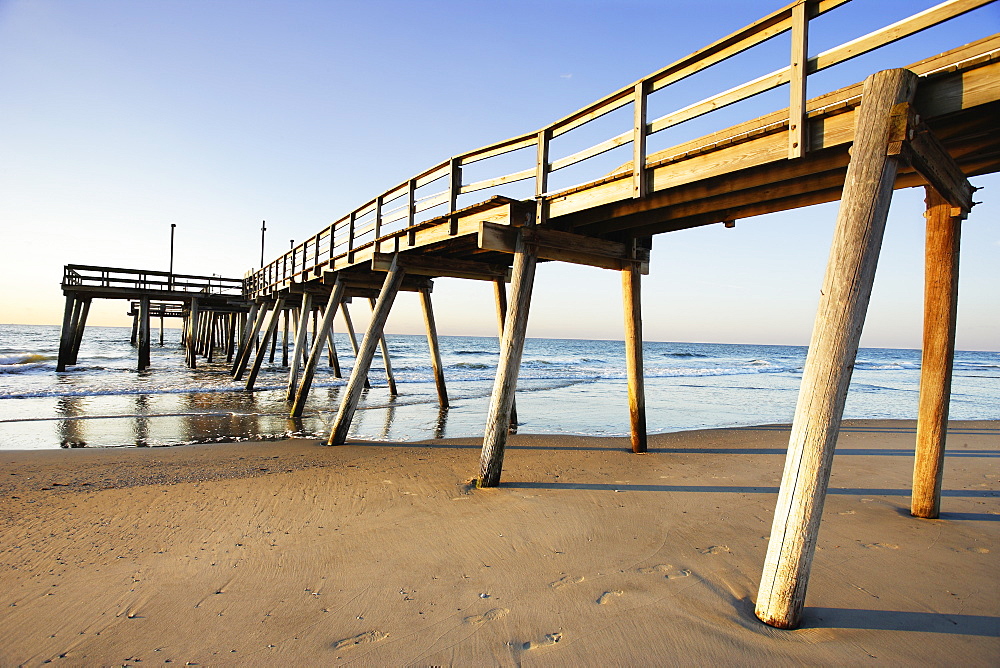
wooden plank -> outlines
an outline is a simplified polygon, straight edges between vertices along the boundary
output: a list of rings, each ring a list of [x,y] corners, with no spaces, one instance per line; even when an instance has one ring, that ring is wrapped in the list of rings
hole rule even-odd
[[[552,136],[551,131],[544,129],[538,133],[536,157],[535,193],[536,201],[535,224],[545,224],[549,214],[544,197],[548,186],[550,142]]]
[[[535,132],[501,141],[457,156],[460,161],[460,164],[465,165],[518,150],[530,147],[536,144],[537,136]]]
[[[801,158],[806,152],[805,115],[805,101],[807,97],[807,86],[806,65],[808,57],[808,19],[805,0],[800,0],[792,9],[791,48],[789,81],[790,85],[788,144],[788,159]]]
[[[363,382],[367,376],[376,347],[382,335],[383,329],[406,269],[395,265],[387,274],[372,317],[359,351],[328,441],[328,445],[337,445],[346,442],[348,432],[363,389]]]
[[[529,179],[534,177],[536,173],[536,167],[524,170],[497,177],[476,182],[462,186],[460,191],[462,194],[469,193],[494,187],[500,185]]]
[[[519,235],[515,251],[511,302],[507,316],[501,346],[497,372],[492,392],[483,443],[477,487],[497,487],[500,483],[505,447],[510,425],[510,417],[523,349],[537,258],[531,245],[524,241],[523,235]],[[521,228],[523,233],[529,228]]]
[[[411,257],[405,255],[399,257],[392,255],[378,253],[373,255],[371,267],[373,271],[387,272],[394,263],[405,268],[407,272],[412,274],[436,277],[450,277],[492,281],[498,278],[504,279],[508,277],[510,269],[506,266],[468,260],[461,260],[444,257],[425,255]]]
[[[927,194],[923,347],[921,371],[911,513],[915,517],[934,519],[939,518],[954,355],[958,289],[961,217],[952,215],[953,204],[932,187],[927,187]]]
[[[440,408],[445,409],[449,408],[449,404],[435,321],[432,307],[431,294],[429,290],[421,290],[420,295],[422,308],[427,335],[429,352]]]
[[[767,624],[780,628],[795,628],[799,624],[846,395],[870,295],[896,173],[897,159],[886,155],[886,143],[893,105],[912,100],[917,86],[917,77],[904,69],[877,72],[866,79],[853,149],[812,337],[803,372],[803,377],[789,441],[789,445],[756,606],[756,615]]]
[[[904,153],[915,170],[919,173],[953,206],[961,210],[961,217],[966,216],[973,206],[972,197],[975,190],[955,161],[926,125],[922,124],[916,128],[914,135],[909,142],[903,144]]]
[[[446,176],[449,173],[450,159],[420,174],[413,179],[416,188],[420,188]]]
[[[630,248],[624,244],[556,230],[534,228],[525,232],[525,240],[536,248],[535,252],[539,258],[569,262],[619,271],[634,263],[648,262],[648,258],[634,258]],[[520,229],[488,223],[481,223],[478,241],[479,249],[515,254]]]
[[[592,157],[597,156],[633,141],[634,137],[634,130],[629,130],[609,139],[565,157],[552,161],[549,167],[549,172],[553,172],[563,168],[583,161]]]
[[[645,405],[641,307],[640,274],[637,266],[633,265],[621,271],[625,327],[624,344],[625,348],[632,452],[637,453],[647,452],[647,434]]]

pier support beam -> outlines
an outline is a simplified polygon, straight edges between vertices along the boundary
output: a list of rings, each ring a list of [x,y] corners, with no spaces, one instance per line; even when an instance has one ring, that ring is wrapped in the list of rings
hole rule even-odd
[[[926,242],[923,346],[911,513],[914,517],[934,519],[939,517],[945,448],[951,390],[957,310],[961,216],[953,216],[953,206],[932,187],[926,188]]]
[[[251,323],[248,317],[248,327],[242,344],[239,350],[233,372],[233,376],[235,380],[240,381],[248,365],[253,349],[253,345],[262,327],[268,311],[266,304],[255,304],[250,313],[254,316]]]
[[[73,317],[76,299],[74,293],[67,293],[65,297],[65,303],[64,314],[61,332],[59,351],[57,362],[57,371],[61,372],[65,371],[71,356],[72,345],[75,338],[74,320]]]
[[[428,345],[439,402],[440,409],[445,409],[449,407],[449,403],[441,358],[437,332],[432,306],[430,289],[424,288],[419,291],[427,333]]]
[[[506,319],[507,309],[507,302],[505,281],[501,278],[498,278],[493,282],[497,314],[498,330],[499,337],[498,342],[502,344],[504,328]],[[516,430],[518,422],[516,400],[516,396],[512,399],[510,412],[509,427],[510,431]]]
[[[92,299],[88,297],[82,299],[82,306],[73,327],[74,336],[68,362],[71,366],[77,364],[78,357],[86,324],[89,314]]]
[[[197,335],[199,324],[199,302],[198,298],[192,297],[190,303],[186,329],[185,333],[186,349],[186,358],[187,366],[192,369],[197,368]]]
[[[243,317],[239,343],[236,350],[235,360],[232,369],[232,374],[235,378],[241,360],[246,357],[255,326],[259,331],[258,319],[260,312],[260,305],[255,302],[251,304],[249,312]]]
[[[357,355],[328,443],[330,445],[339,445],[345,442],[373,357],[394,300],[402,283],[405,271],[394,258],[385,279],[373,312],[371,321]]]
[[[301,306],[299,310],[300,315],[295,337],[291,363],[289,367],[288,385],[286,392],[286,401],[294,400],[299,377],[300,362],[305,356],[309,321],[312,305],[312,293],[304,292],[301,297]]]
[[[640,273],[638,264],[633,264],[621,272],[622,279],[625,331],[624,341],[626,358],[632,452],[643,453],[647,451],[647,434],[644,387],[644,372],[642,335]]]
[[[279,297],[274,304],[268,323],[266,331],[262,339],[246,382],[245,389],[251,392],[253,391],[255,382],[258,375],[264,359],[267,353],[268,345],[273,333],[277,328],[280,316],[283,306],[283,298]]]
[[[756,606],[756,615],[765,623],[780,628],[796,628],[800,621],[845,400],[869,300],[898,164],[897,158],[887,156],[893,105],[913,100],[918,77],[905,69],[880,71],[866,78],[856,122],[855,137],[813,332],[792,426],[789,445]]]
[[[383,360],[390,396],[394,397],[398,394],[392,368],[387,342],[384,333],[380,335],[379,344]],[[369,302],[373,315],[375,310],[375,298],[369,298]]]
[[[518,231],[512,270],[511,301],[505,322],[496,377],[491,397],[477,482],[477,487],[495,487],[499,485],[503,462],[505,447],[510,425],[510,416],[523,350],[537,257],[536,248],[525,243],[523,228]]]
[[[146,369],[150,366],[150,301],[148,297],[142,297],[140,300],[138,338],[138,359],[137,368],[140,372]]]
[[[349,311],[348,304],[346,301],[341,304],[341,310],[346,327],[348,331],[348,335],[355,357],[355,365],[359,354],[359,346],[353,322]],[[366,374],[364,381],[364,389],[370,389],[370,383]]]
[[[337,307],[343,297],[345,286],[341,280],[337,280],[331,293],[318,331],[314,337],[313,344],[295,393],[294,400],[290,413],[290,418],[297,418],[301,417],[319,359],[329,336]]]

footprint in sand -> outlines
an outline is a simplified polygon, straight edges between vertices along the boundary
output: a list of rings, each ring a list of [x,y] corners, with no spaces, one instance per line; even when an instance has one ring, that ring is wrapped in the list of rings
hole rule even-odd
[[[540,640],[530,641],[522,644],[522,649],[527,650],[533,650],[551,646],[561,641],[562,637],[562,633],[551,633],[546,635]]]
[[[504,608],[494,608],[480,615],[469,616],[464,619],[464,623],[476,625],[500,619],[508,615],[511,610]]]
[[[641,574],[653,574],[668,571],[674,567],[669,564],[657,564],[652,566],[646,567],[641,567],[637,569],[637,572]]]
[[[687,577],[691,575],[691,571],[686,569],[682,569],[672,573],[668,573],[665,577],[670,580],[675,579]]]
[[[986,554],[990,552],[989,548],[977,547],[971,547],[966,549],[967,551],[980,554]]]
[[[875,542],[877,543],[863,543],[861,546],[867,549],[899,549],[899,545],[887,543]]]
[[[615,597],[619,597],[623,595],[623,590],[614,590],[612,591],[606,591],[597,599],[596,603],[601,605],[605,605],[613,601]]]
[[[381,641],[387,638],[388,634],[376,630],[372,630],[355,636],[339,640],[333,643],[333,649],[338,650],[342,650],[351,649],[361,645],[373,643]]]
[[[577,584],[584,581],[584,576],[566,576],[556,581],[552,582],[549,586],[557,589],[573,584]]]
[[[701,549],[701,554],[714,555],[725,553],[732,553],[728,546],[722,545],[714,545],[702,550]]]

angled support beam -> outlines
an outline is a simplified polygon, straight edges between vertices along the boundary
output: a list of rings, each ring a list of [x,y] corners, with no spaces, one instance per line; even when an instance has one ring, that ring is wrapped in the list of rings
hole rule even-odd
[[[245,388],[248,392],[253,392],[256,379],[262,366],[263,361],[267,353],[269,343],[273,333],[277,328],[284,303],[283,297],[278,297],[271,310],[270,318],[268,320],[267,328],[262,338],[246,381]]]
[[[911,72],[900,69],[877,72],[866,79],[856,125],[855,138],[825,277],[791,431],[787,456],[756,605],[756,615],[767,624],[780,628],[796,628],[800,621],[846,395],[870,296],[899,160],[886,155],[893,105],[913,100],[918,78]]]
[[[427,334],[429,352],[433,370],[440,408],[445,409],[449,407],[449,401],[446,388],[435,321],[431,302],[430,290],[421,290],[420,296]]]
[[[500,279],[494,282],[494,288],[498,327],[498,342],[502,345],[505,324],[507,312],[507,302],[505,282]],[[509,431],[516,431],[518,423],[516,401],[516,395],[511,401],[511,408],[509,422]]]
[[[313,343],[294,397],[294,401],[290,413],[290,418],[298,418],[302,416],[305,403],[309,393],[319,359],[322,353],[324,345],[327,341],[332,327],[333,320],[337,310],[337,306],[342,299],[345,287],[342,281],[338,280],[330,294],[319,330],[314,338]]]
[[[647,435],[644,388],[644,368],[643,361],[640,274],[637,267],[633,266],[621,272],[622,282],[625,328],[625,342],[632,452],[643,453],[647,451]]]
[[[345,301],[341,303],[341,310],[348,332],[348,336],[354,353],[356,365],[359,352],[359,346],[353,322],[349,312],[348,303]],[[364,389],[370,389],[371,386],[366,374],[364,381]]]
[[[233,369],[233,376],[235,380],[240,381],[248,365],[255,342],[262,327],[268,310],[265,305],[254,303],[251,308],[242,340]]]
[[[190,302],[188,318],[188,326],[185,333],[187,365],[190,369],[197,369],[197,334],[199,326],[199,299],[196,297],[192,297]]]
[[[955,207],[931,186],[926,187],[926,235],[923,345],[911,513],[914,517],[935,519],[939,517],[954,354],[957,311],[961,217],[954,215]]]
[[[305,357],[308,328],[312,304],[312,294],[306,291],[302,295],[299,322],[296,333],[291,363],[289,369],[288,385],[286,392],[286,400],[290,402],[294,399],[298,382],[300,367],[300,362]]]
[[[518,235],[514,257],[511,302],[504,327],[497,372],[492,393],[484,437],[477,487],[497,487],[500,483],[505,447],[510,425],[510,417],[523,349],[537,258],[536,249],[525,240],[528,236],[523,229]]]
[[[346,442],[347,435],[364,386],[364,382],[390,310],[403,279],[406,270],[394,264],[387,274],[373,313],[371,321],[360,348],[328,441],[328,445],[338,445]]]
[[[66,293],[65,302],[64,314],[61,332],[59,352],[57,362],[57,372],[64,372],[71,359],[73,342],[75,338],[74,321],[73,317],[76,299],[74,293]]]
[[[78,357],[86,324],[88,318],[92,300],[88,297],[82,300],[83,302],[78,318],[74,326],[74,336],[70,355],[69,364],[73,365],[77,364]]]
[[[389,389],[390,396],[394,397],[398,394],[391,364],[387,342],[383,333],[379,338],[379,345],[383,359],[387,382]],[[376,298],[369,298],[369,302],[372,313],[374,315],[376,303]]]

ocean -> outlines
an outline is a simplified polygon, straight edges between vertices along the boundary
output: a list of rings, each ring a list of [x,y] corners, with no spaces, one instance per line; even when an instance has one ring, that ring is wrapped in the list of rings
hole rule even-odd
[[[328,435],[353,358],[346,334],[335,335],[345,379],[337,379],[323,357],[302,420],[289,420],[284,394],[288,371],[277,363],[264,365],[253,394],[231,379],[227,363],[200,364],[195,372],[184,367],[178,329],[167,329],[162,348],[154,331],[150,370],[136,372],[136,350],[129,344],[130,328],[87,327],[77,365],[62,373],[54,371],[60,329],[54,326],[0,325],[0,449],[38,449],[88,447],[147,447],[296,436],[320,438]],[[791,422],[807,348],[802,346],[644,342],[648,430],[652,433]],[[398,390],[396,398],[389,394],[381,359],[377,354],[370,375],[372,388],[364,393],[349,438],[390,441],[482,436],[498,355],[496,338],[444,336],[440,341],[451,408],[439,410],[425,336],[387,334]],[[625,436],[629,431],[623,342],[571,339],[528,339],[525,346],[516,398],[520,433]],[[862,349],[858,353],[845,418],[912,419],[916,417],[921,352],[907,349]],[[1000,352],[957,351],[950,414],[952,420],[1000,419]]]

